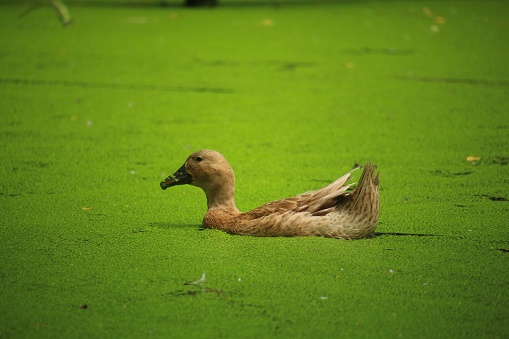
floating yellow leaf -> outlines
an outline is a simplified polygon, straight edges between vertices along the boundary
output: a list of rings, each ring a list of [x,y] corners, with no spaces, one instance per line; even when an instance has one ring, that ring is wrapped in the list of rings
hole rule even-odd
[[[433,16],[433,13],[431,9],[427,7],[423,7],[422,10],[423,13],[428,16],[431,17]]]
[[[92,207],[83,207],[81,208],[83,211],[87,211],[92,210]]]
[[[479,161],[481,160],[481,157],[475,156],[467,156],[466,159],[466,161],[470,162]]]
[[[274,25],[274,21],[273,20],[269,18],[264,18],[266,19],[262,19],[260,22],[261,25],[266,27],[270,27]]]
[[[434,20],[436,24],[444,24],[445,22],[445,18],[441,16],[436,16]]]

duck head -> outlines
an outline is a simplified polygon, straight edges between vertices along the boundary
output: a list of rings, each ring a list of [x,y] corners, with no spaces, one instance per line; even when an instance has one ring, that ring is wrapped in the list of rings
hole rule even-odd
[[[210,150],[200,150],[190,155],[182,166],[173,174],[169,176],[160,183],[160,188],[164,190],[172,186],[188,184],[202,188],[207,193],[211,193],[220,189],[226,186],[234,187],[234,174],[232,168],[224,157],[218,152]]]

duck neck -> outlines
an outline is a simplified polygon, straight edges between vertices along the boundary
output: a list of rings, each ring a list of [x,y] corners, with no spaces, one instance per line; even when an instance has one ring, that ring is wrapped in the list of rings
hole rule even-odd
[[[218,209],[230,212],[231,213],[240,213],[235,204],[234,197],[235,190],[233,185],[220,185],[215,187],[205,190],[207,201],[208,210],[214,209]]]

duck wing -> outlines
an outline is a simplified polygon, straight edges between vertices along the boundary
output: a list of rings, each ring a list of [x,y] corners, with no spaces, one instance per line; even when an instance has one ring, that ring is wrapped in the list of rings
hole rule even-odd
[[[320,216],[325,215],[333,211],[338,202],[338,198],[349,194],[348,190],[353,184],[346,184],[351,177],[351,173],[358,168],[355,168],[344,175],[329,185],[318,190],[304,193],[296,196],[273,201],[252,210],[243,214],[243,217],[249,219],[256,219],[273,214],[282,214],[286,212],[308,212],[315,216]]]

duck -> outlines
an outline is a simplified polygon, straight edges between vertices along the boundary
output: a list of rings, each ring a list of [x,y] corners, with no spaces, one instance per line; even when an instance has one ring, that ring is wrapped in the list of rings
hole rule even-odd
[[[353,171],[358,170],[358,166],[323,188],[298,195],[269,202],[248,212],[240,212],[235,203],[235,177],[232,167],[222,154],[213,150],[200,150],[191,154],[177,171],[159,183],[162,190],[179,185],[192,185],[200,188],[205,192],[207,203],[207,211],[202,222],[203,228],[217,229],[231,234],[263,237],[282,236],[286,237],[307,236],[317,236],[347,239],[358,239],[374,237],[378,222],[380,209],[379,185],[380,185],[379,173],[370,161],[365,164],[358,183],[350,183]]]

